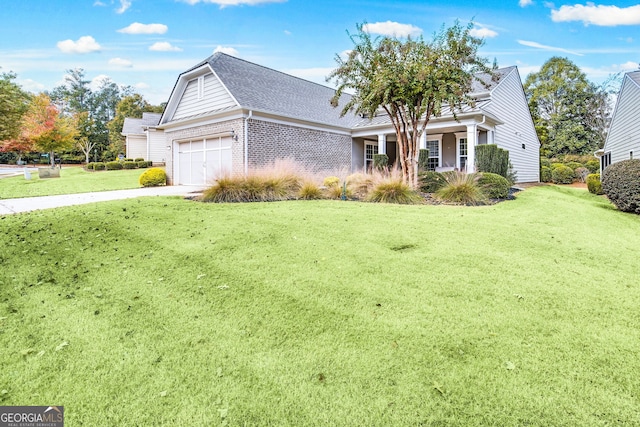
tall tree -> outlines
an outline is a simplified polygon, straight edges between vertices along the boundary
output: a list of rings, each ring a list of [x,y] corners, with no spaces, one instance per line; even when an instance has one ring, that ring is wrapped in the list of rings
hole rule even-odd
[[[72,119],[66,116],[62,116],[56,106],[52,104],[51,99],[45,94],[41,94],[33,98],[33,99],[23,117],[22,124],[22,138],[31,142],[36,150],[49,153],[52,166],[54,165],[54,155],[56,151],[61,151],[70,148],[74,143],[77,131],[76,126]]]
[[[161,113],[163,110],[163,106],[153,106],[146,101],[142,95],[134,93],[123,97],[117,105],[115,111],[115,116],[107,125],[109,132],[110,147],[109,151],[116,155],[124,151],[125,140],[121,133],[122,131],[125,118],[142,118],[144,112],[154,112]]]
[[[485,59],[478,56],[478,50],[483,44],[482,39],[471,36],[472,23],[464,27],[457,23],[449,28],[443,28],[427,43],[422,37],[402,39],[386,36],[373,39],[370,34],[363,30],[363,24],[357,25],[357,33],[349,36],[355,46],[346,59],[336,54],[337,68],[330,73],[327,80],[335,79],[339,87],[331,101],[336,107],[344,91],[353,91],[353,95],[341,112],[342,116],[351,111],[373,118],[380,107],[389,117],[396,131],[400,163],[404,181],[417,188],[418,156],[418,142],[432,116],[439,116],[444,105],[449,105],[454,112],[465,104],[474,105],[474,100],[468,96],[477,72],[493,73]]]
[[[64,79],[64,84],[55,87],[49,95],[52,101],[57,105],[59,110],[64,114],[71,114],[90,110],[90,104],[92,93],[90,86],[90,81],[86,79],[84,70],[82,68],[68,69]]]
[[[606,135],[606,129],[611,110],[608,100],[608,91],[590,82],[578,66],[566,58],[552,57],[541,68],[539,72],[530,74],[525,81],[524,88],[539,137],[543,144],[541,152],[551,158],[562,154],[588,154],[603,146]]]
[[[15,81],[17,75],[13,73],[0,73],[0,142],[13,140],[19,136],[21,118],[27,109],[30,98],[30,95],[24,91]]]

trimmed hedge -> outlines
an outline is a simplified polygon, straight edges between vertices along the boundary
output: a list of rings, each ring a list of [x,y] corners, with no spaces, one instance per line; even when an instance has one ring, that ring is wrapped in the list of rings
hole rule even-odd
[[[600,179],[600,175],[601,174],[598,173],[594,174],[589,174],[586,179],[587,187],[589,192],[593,194],[600,195],[604,194],[603,193],[602,184]]]
[[[569,184],[573,183],[575,175],[574,171],[569,167],[562,164],[552,169],[552,182],[558,184]]]
[[[589,170],[591,174],[594,174],[599,173],[600,167],[600,162],[596,159],[591,159],[585,163],[585,167]]]
[[[498,174],[506,178],[508,177],[509,169],[509,151],[500,148],[495,144],[484,144],[476,146],[476,165],[478,172],[486,172]]]
[[[502,176],[497,174],[486,172],[482,172],[478,180],[478,184],[485,195],[492,199],[506,199],[509,195],[509,190],[511,186],[508,180]]]
[[[100,170],[105,170],[106,168],[106,164],[103,162],[95,162],[93,165],[93,169],[97,171]]]
[[[389,162],[389,157],[385,154],[374,154],[373,157],[373,165],[374,169],[379,170],[381,170],[387,167]]]
[[[428,149],[420,149],[419,151],[418,164],[418,168],[419,172],[421,172],[428,171],[429,151]]]
[[[104,165],[106,166],[106,170],[119,170],[123,169],[123,165],[121,162],[117,161],[110,161],[112,162],[108,162]]]
[[[130,161],[123,163],[123,169],[135,169],[138,167],[136,162]]]
[[[541,174],[540,178],[541,182],[551,182],[552,180],[552,171],[550,167],[544,166],[541,169]]]
[[[92,162],[85,164],[85,169],[88,170],[94,170],[94,163]]]
[[[630,212],[640,214],[640,159],[631,159],[622,161],[609,165],[604,171],[602,175],[602,190],[613,204],[620,210],[624,212]]]
[[[165,171],[160,168],[151,168],[142,173],[139,179],[140,186],[146,187],[166,185],[166,181],[167,177]]]
[[[149,163],[149,162],[142,160],[143,161],[139,161],[135,162],[137,166],[137,168],[146,168],[150,166]]]
[[[137,162],[141,162],[146,160],[143,158],[136,158],[132,161]]]

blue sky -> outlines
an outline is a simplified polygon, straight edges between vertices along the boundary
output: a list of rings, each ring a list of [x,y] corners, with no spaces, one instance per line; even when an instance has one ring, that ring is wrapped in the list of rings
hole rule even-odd
[[[87,79],[97,81],[106,76],[119,84],[131,85],[154,104],[167,100],[178,74],[220,50],[259,64],[322,83],[326,74],[335,66],[335,55],[352,47],[346,31],[354,31],[357,23],[368,22],[372,33],[421,34],[428,39],[443,25],[450,26],[458,19],[463,23],[474,22],[476,34],[486,39],[481,54],[491,61],[496,58],[500,66],[517,65],[523,79],[552,56],[565,56],[578,65],[592,81],[599,83],[615,72],[637,70],[640,59],[640,4],[629,0],[601,3],[566,1],[554,3],[537,0],[432,0],[360,1],[336,0],[110,0],[12,0],[3,2],[0,12],[0,72],[14,71],[24,88],[34,92],[51,89],[62,82],[67,69],[84,68]]]

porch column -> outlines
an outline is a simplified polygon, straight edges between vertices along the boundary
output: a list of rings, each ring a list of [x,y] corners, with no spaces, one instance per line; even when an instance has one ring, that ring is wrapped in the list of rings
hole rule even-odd
[[[378,134],[378,154],[386,154],[386,135],[384,134]]]
[[[471,173],[475,172],[475,148],[477,141],[477,125],[467,125],[467,153],[466,172]]]
[[[419,149],[427,149],[427,135],[426,130],[425,130],[420,137],[419,142]]]

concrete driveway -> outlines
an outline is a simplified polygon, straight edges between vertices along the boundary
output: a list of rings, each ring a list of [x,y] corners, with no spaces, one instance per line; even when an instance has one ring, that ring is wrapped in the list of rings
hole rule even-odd
[[[31,211],[98,202],[105,201],[126,199],[149,196],[195,196],[201,193],[206,187],[190,186],[166,186],[162,187],[153,187],[124,190],[98,192],[63,195],[34,197],[29,198],[9,199],[0,199],[0,216],[5,215]]]

